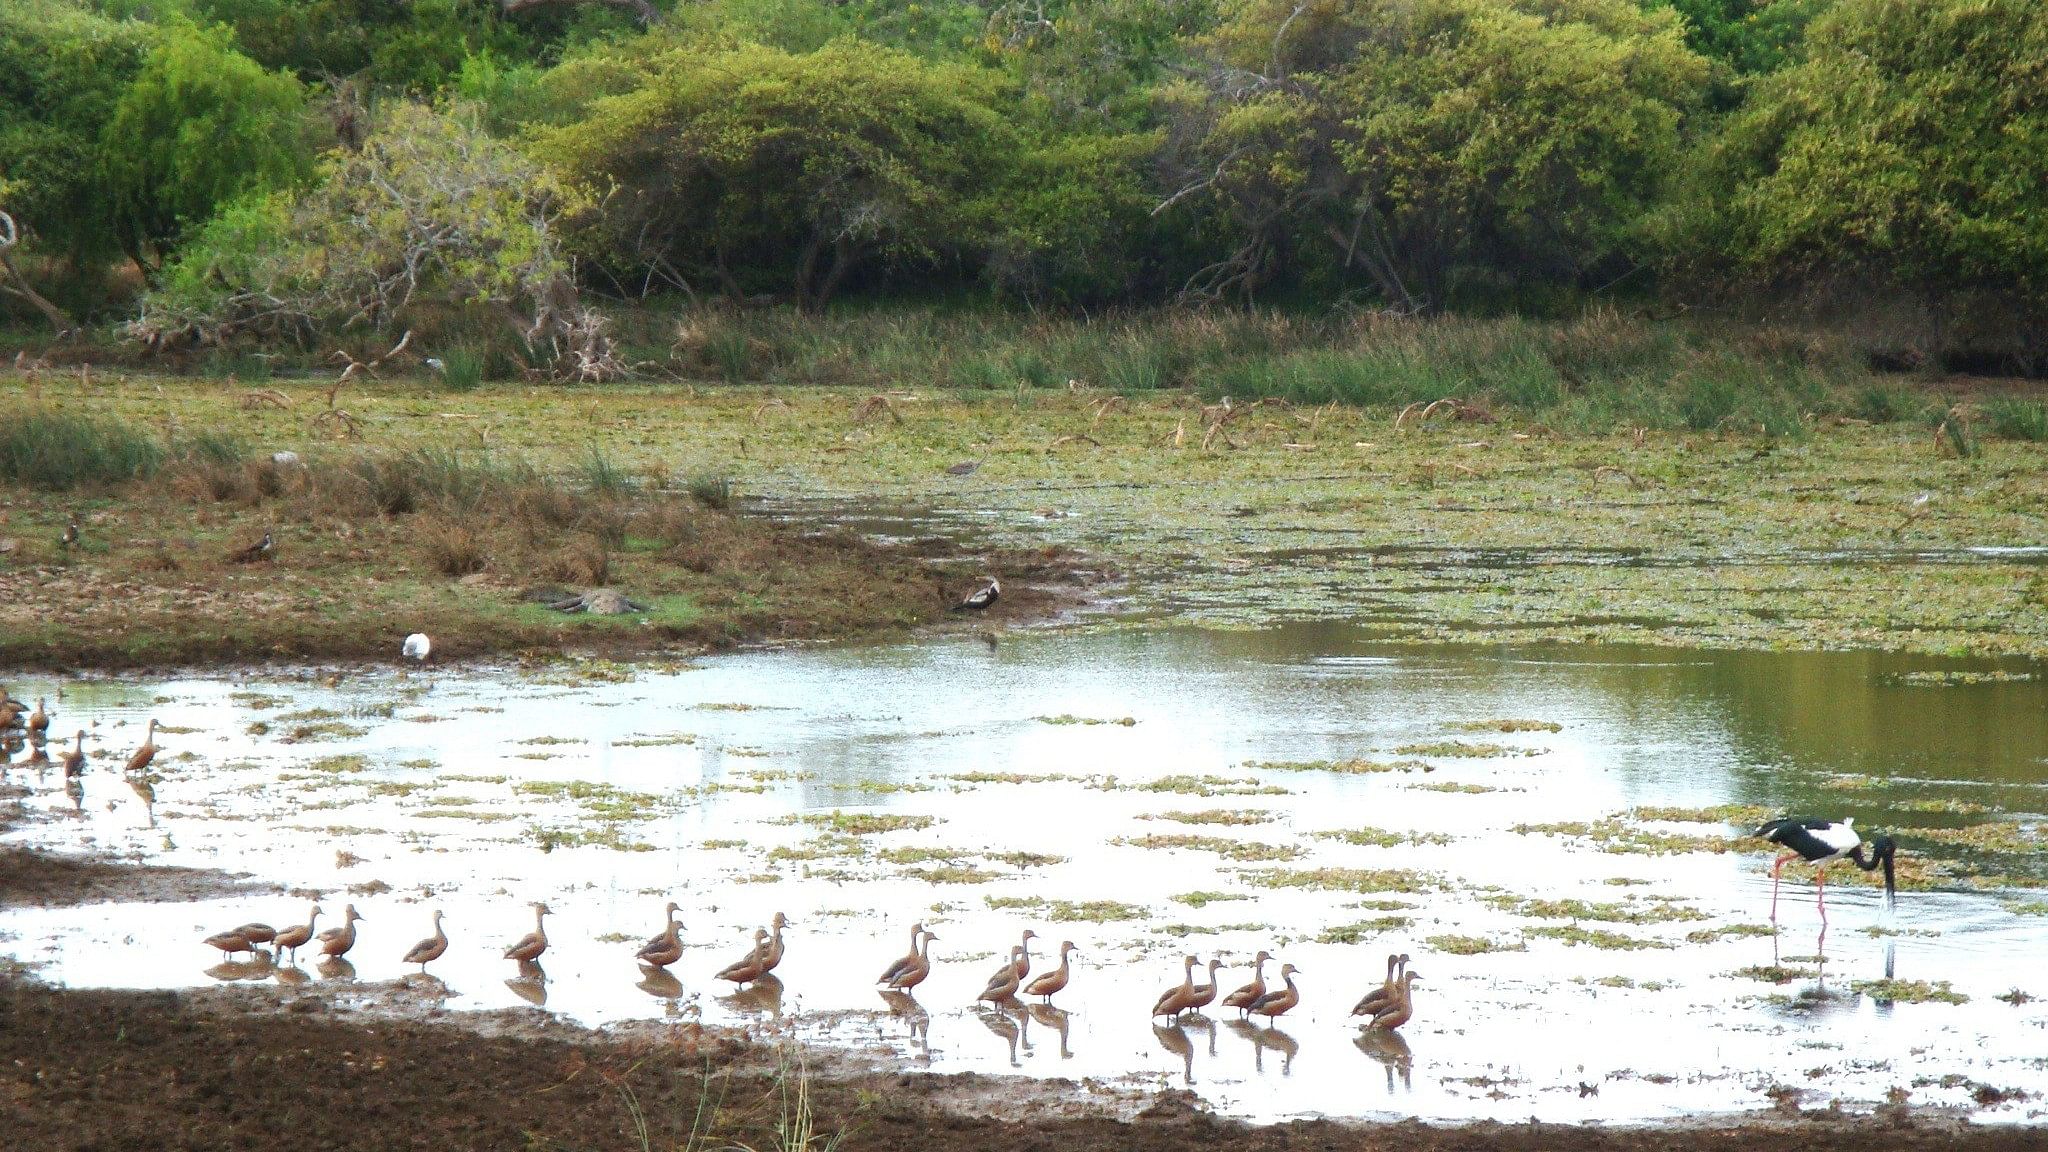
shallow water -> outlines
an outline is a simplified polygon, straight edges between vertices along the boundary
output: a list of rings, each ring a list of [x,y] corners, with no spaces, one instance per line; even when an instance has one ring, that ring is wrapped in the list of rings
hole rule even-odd
[[[439,907],[455,943],[413,993],[456,1010],[530,1006],[591,1024],[676,1015],[718,1023],[776,1018],[797,1036],[901,1056],[918,1066],[1189,1086],[1232,1114],[1640,1120],[1768,1106],[1779,1090],[1866,1105],[1900,1086],[1914,1103],[1966,1106],[1982,1085],[2036,1096],[1977,1110],[1984,1119],[2038,1119],[2048,1081],[2048,1010],[1995,998],[2018,986],[2039,995],[2048,913],[2040,815],[2048,806],[2048,683],[2039,667],[1849,654],[1510,647],[1380,647],[1340,624],[1237,630],[1112,627],[724,656],[673,669],[431,670],[62,684],[55,731],[86,727],[93,764],[76,805],[58,775],[8,770],[48,820],[19,828],[11,840],[247,873],[363,912],[351,971],[217,965],[204,935],[252,919],[293,923],[306,905],[290,897],[0,911],[0,950],[73,987],[181,987],[222,979],[390,982]],[[1835,816],[1900,835],[1908,883],[1893,913],[1850,866],[1832,868],[1823,940],[1810,869],[1787,870],[1778,936],[1765,935],[1770,856],[1724,823],[1645,821],[1631,808],[1727,805]],[[1271,1028],[1238,1026],[1224,1010],[1173,1030],[1143,1016],[1189,954],[1222,956],[1227,991],[1261,947],[1301,969],[1302,1004]],[[1081,949],[1059,1013],[974,1009],[986,973],[1028,925],[1039,969],[1064,938]],[[1388,951],[1411,953],[1418,1013],[1397,1039],[1362,1037],[1348,1007],[1380,979]],[[738,996],[712,976],[776,910],[793,919],[781,986]],[[870,985],[921,918],[937,932],[936,970],[911,1004],[888,1005]],[[631,961],[670,898],[682,905],[688,948],[667,986]],[[532,927],[530,900],[552,906],[543,978],[525,980],[499,950]],[[929,827],[840,836],[788,819],[834,812],[931,817]],[[151,804],[118,771],[151,715],[165,723]],[[1885,977],[1948,982],[1964,1004],[1880,1002],[1853,985]],[[1116,901],[1121,920],[1056,922],[1036,901]],[[1250,826],[1144,819],[1174,812],[1265,812]],[[1357,760],[1394,766],[1369,773],[1254,765]],[[1547,721],[1559,730],[1473,731],[1459,725],[1497,720]],[[1221,839],[1185,848],[1115,842],[1174,834]],[[1454,955],[1455,935],[1518,950]],[[1781,986],[1742,971],[1777,962],[1794,974]],[[1284,885],[1322,869],[1339,890]],[[61,686],[24,680],[9,687],[29,699]],[[1584,901],[1577,909],[1531,908],[1530,899]],[[1603,828],[1533,828],[1621,817]]]

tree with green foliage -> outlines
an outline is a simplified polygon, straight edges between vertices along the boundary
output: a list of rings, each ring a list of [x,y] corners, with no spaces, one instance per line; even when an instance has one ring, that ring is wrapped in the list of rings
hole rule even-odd
[[[506,145],[483,134],[469,112],[398,103],[387,107],[360,151],[335,153],[323,166],[318,181],[302,193],[248,196],[216,216],[165,270],[161,286],[148,295],[134,334],[152,342],[219,343],[241,332],[306,334],[362,324],[380,328],[403,322],[418,307],[485,309],[516,323],[530,343],[559,334],[580,322],[566,260],[556,240],[554,221],[574,201],[551,177]]]
[[[296,78],[266,70],[234,49],[228,31],[177,24],[166,31],[120,99],[102,133],[100,171],[114,204],[121,248],[138,266],[154,267],[167,247],[185,228],[205,221],[217,206],[247,191],[287,187],[310,174],[313,159],[305,96]]]
[[[2048,45],[2048,8],[2029,0],[1846,0],[1810,28],[1805,60],[1760,82],[1748,104],[1702,152],[1699,172],[1671,243],[1691,275],[1705,279],[1729,267],[1751,282],[1816,284],[1851,276],[1920,295],[1939,313],[1963,292],[2001,300],[2030,318],[2037,345],[2048,334]]]
[[[1223,212],[1236,239],[1232,252],[1190,284],[1204,294],[1246,293],[1312,258],[1342,283],[1362,270],[1385,302],[1409,311],[1445,308],[1468,284],[1580,283],[1619,264],[1634,222],[1679,154],[1681,123],[1698,98],[1708,66],[1684,45],[1681,24],[1671,12],[1646,12],[1629,0],[1241,0],[1210,39],[1213,64],[1205,86],[1176,88],[1184,183],[1167,203]]]
[[[734,299],[779,287],[804,308],[821,307],[855,271],[875,264],[928,266],[984,237],[990,206],[983,198],[1007,168],[1014,135],[994,108],[996,77],[965,65],[927,63],[905,52],[851,40],[837,40],[812,53],[796,54],[760,44],[686,45],[657,57],[630,91],[593,100],[579,121],[540,134],[534,152],[564,179],[578,181],[603,208],[588,218],[589,252],[608,266],[630,273],[642,291],[664,282],[686,289],[707,278]]]
[[[1701,55],[1723,62],[1739,75],[1758,75],[1776,70],[1797,54],[1807,24],[1836,0],[1662,0],[1686,18],[1688,43]]]

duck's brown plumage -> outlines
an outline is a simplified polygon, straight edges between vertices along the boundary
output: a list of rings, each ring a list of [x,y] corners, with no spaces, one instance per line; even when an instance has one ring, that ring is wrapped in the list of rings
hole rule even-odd
[[[1387,958],[1387,971],[1383,984],[1367,993],[1352,1010],[1352,1015],[1371,1017],[1392,1001],[1398,990],[1399,971],[1408,961],[1407,954],[1389,954]]]
[[[781,962],[784,955],[784,944],[781,931],[789,922],[783,913],[777,911],[771,922],[772,930],[763,959],[762,973],[772,972]]]
[[[1397,1029],[1413,1018],[1412,986],[1418,975],[1411,970],[1403,974],[1392,1001],[1381,1008],[1368,1025],[1369,1028],[1386,1031]]]
[[[929,952],[930,943],[937,938],[936,934],[928,932],[923,933],[922,951],[913,955],[909,963],[898,967],[885,981],[894,990],[907,991],[922,983],[930,975],[931,963]]]
[[[765,929],[757,929],[754,938],[754,947],[746,957],[728,966],[717,974],[716,978],[731,981],[737,984],[745,984],[755,981],[765,974],[764,964],[770,934]]]
[[[324,956],[337,959],[345,956],[353,947],[356,941],[355,923],[362,919],[350,903],[345,909],[343,925],[320,932],[319,937],[321,951]]]
[[[1192,973],[1199,960],[1194,956],[1189,955],[1184,958],[1184,978],[1181,984],[1170,988],[1159,997],[1152,1012],[1153,1017],[1178,1015],[1192,996],[1194,987]]]
[[[1059,947],[1059,965],[1055,970],[1042,974],[1020,990],[1026,995],[1043,996],[1049,1002],[1051,996],[1065,988],[1069,982],[1070,976],[1069,953],[1077,949],[1073,941],[1062,941]]]
[[[235,931],[228,931],[215,934],[206,938],[203,942],[220,950],[225,954],[231,954],[255,951],[255,944],[246,937]]]
[[[425,965],[442,956],[450,945],[442,925],[442,912],[437,909],[432,913],[433,935],[416,943],[403,957],[403,963],[419,964],[424,972]]]
[[[912,942],[908,953],[892,962],[877,979],[877,983],[890,984],[892,980],[902,969],[915,962],[919,957],[920,939],[924,931],[924,925],[920,922],[913,925],[911,930]]]
[[[544,928],[544,917],[552,912],[544,903],[535,903],[534,908],[536,919],[536,927],[534,931],[522,937],[504,952],[504,957],[525,963],[536,961],[547,950],[548,942]]]
[[[1013,964],[998,970],[978,996],[977,1000],[990,1001],[1000,1005],[1014,1000],[1021,983],[1021,978],[1017,970],[1017,964]],[[1021,953],[1023,948],[1019,946],[1015,951]]]
[[[1222,963],[1221,959],[1212,958],[1207,967],[1208,983],[1195,985],[1187,1002],[1181,1011],[1195,1011],[1207,1006],[1215,1001],[1218,990],[1216,974]]]
[[[1017,978],[1021,982],[1028,976],[1030,965],[1029,944],[1036,936],[1035,931],[1027,928],[1023,933],[1018,949],[1013,953]]]
[[[252,922],[237,927],[232,931],[242,936],[254,944],[262,944],[274,942],[277,934],[276,930],[269,925],[258,922]]]
[[[1271,958],[1268,952],[1260,950],[1255,957],[1255,974],[1253,980],[1235,990],[1223,999],[1223,1006],[1240,1009],[1241,1015],[1248,1015],[1249,1007],[1265,994],[1266,988],[1263,976],[1263,964]]]
[[[74,749],[64,752],[62,759],[65,775],[70,778],[82,776],[85,766],[85,755],[83,751],[83,741],[85,733],[82,729],[76,733]]]
[[[304,945],[312,939],[317,918],[323,912],[316,903],[311,909],[308,921],[301,925],[290,926],[278,932],[272,941],[279,950],[289,950],[295,955],[297,948]]]
[[[667,903],[665,910],[667,921],[664,930],[651,938],[636,954],[639,960],[656,968],[663,968],[677,961],[681,955],[680,924],[676,917],[679,907],[674,901]]]
[[[39,697],[36,708],[29,718],[27,724],[28,733],[40,735],[47,732],[50,721],[50,717],[46,710],[46,698]]]
[[[126,768],[127,773],[135,774],[146,770],[159,750],[154,743],[154,734],[158,726],[158,720],[150,719],[145,741],[130,758]]]
[[[1299,992],[1294,983],[1293,976],[1298,970],[1291,964],[1283,964],[1281,974],[1284,984],[1283,989],[1266,993],[1250,1006],[1250,1014],[1266,1015],[1271,1020],[1297,1006],[1300,1000]]]

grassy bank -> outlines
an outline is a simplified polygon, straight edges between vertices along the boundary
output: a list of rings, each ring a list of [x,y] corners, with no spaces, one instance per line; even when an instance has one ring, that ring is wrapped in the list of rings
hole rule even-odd
[[[19,412],[79,416],[126,427],[148,445],[113,453],[112,475],[63,491],[16,470],[1,562],[9,655],[87,638],[104,659],[383,652],[415,625],[497,649],[612,635],[697,640],[835,634],[929,618],[985,564],[929,537],[950,533],[1007,550],[994,566],[1011,578],[1057,567],[1038,550],[1078,550],[1125,572],[1130,609],[1225,625],[1341,615],[1393,640],[1512,638],[2048,655],[2048,581],[2035,558],[1970,550],[2048,543],[2048,479],[2039,438],[2040,394],[1810,365],[1779,376],[1650,360],[1632,377],[1607,353],[1548,405],[1507,400],[1495,358],[1455,371],[1432,344],[1403,388],[1377,404],[1329,405],[1230,391],[1185,369],[1121,391],[1079,374],[1031,388],[1020,370],[993,387],[953,387],[963,366],[1022,354],[999,340],[956,346],[958,320],[919,313],[882,317],[725,316],[676,355],[774,323],[789,346],[749,336],[737,385],[684,358],[612,386],[488,383],[457,392],[430,376],[352,382],[330,398],[328,379],[124,375],[109,369],[0,373],[0,389]],[[1154,317],[1143,347],[1199,364],[1204,351],[1295,320]],[[561,618],[517,598],[527,585],[613,583],[657,609],[644,618]],[[727,497],[818,524],[924,540],[925,559],[720,514]],[[1681,415],[1687,387],[1732,397],[1734,413],[1781,404],[1780,416],[1641,422],[1606,418],[1631,394]],[[1440,331],[1552,345],[1543,362],[1559,373],[1569,332],[1452,322]],[[275,523],[281,545],[274,565],[243,567],[223,558]],[[1062,323],[1044,329],[1101,349],[1139,339],[1132,331]],[[279,449],[303,455],[305,485],[283,489],[265,461]],[[82,513],[87,539],[68,567],[55,542],[69,511]],[[1688,345],[1673,326],[1645,345],[1670,358]],[[1271,351],[1278,361],[1339,357],[1306,344]],[[420,491],[400,499],[376,493],[396,476]],[[826,375],[837,362],[848,385],[794,387]],[[1793,404],[1791,379],[1823,382]],[[1362,320],[1358,340],[1392,339]],[[208,604],[205,627],[178,622]]]

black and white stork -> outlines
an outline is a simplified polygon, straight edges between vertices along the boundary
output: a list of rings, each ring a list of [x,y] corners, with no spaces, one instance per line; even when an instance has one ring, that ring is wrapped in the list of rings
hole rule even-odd
[[[1817,899],[1822,921],[1825,926],[1824,882],[1825,868],[1829,863],[1846,859],[1865,871],[1875,871],[1881,864],[1884,874],[1886,907],[1891,908],[1895,902],[1894,860],[1896,845],[1890,836],[1879,836],[1869,844],[1867,855],[1861,835],[1853,827],[1853,817],[1838,822],[1816,819],[1784,818],[1769,822],[1756,830],[1755,835],[1780,845],[1787,850],[1778,857],[1773,866],[1773,894],[1771,920],[1775,923],[1780,873],[1785,864],[1799,858],[1817,866]]]
[[[985,610],[997,602],[1001,593],[999,581],[993,576],[983,577],[987,582],[984,587],[970,594],[954,607],[952,611],[972,610],[976,611]]]

